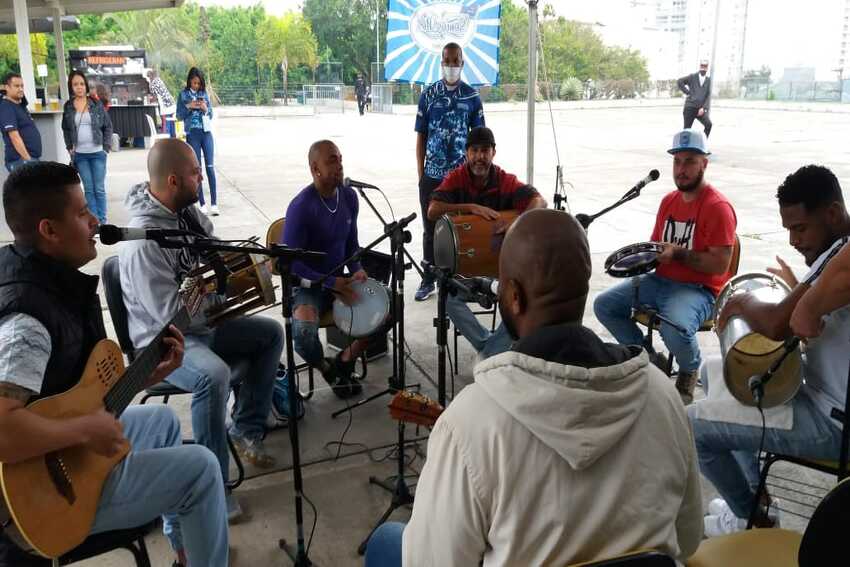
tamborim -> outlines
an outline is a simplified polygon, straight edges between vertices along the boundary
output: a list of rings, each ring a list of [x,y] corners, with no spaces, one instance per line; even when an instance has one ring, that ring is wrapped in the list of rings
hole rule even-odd
[[[482,276],[497,277],[499,255],[506,230],[520,214],[515,210],[499,211],[500,220],[490,221],[476,215],[444,215],[436,222],[434,232],[434,254],[435,264],[439,267],[450,270],[452,274],[459,274],[467,277]]]
[[[718,333],[723,361],[724,380],[730,393],[744,405],[755,406],[755,402],[749,387],[749,377],[763,374],[784,351],[783,342],[773,340],[752,331],[748,323],[741,317],[733,316],[727,322],[723,330]],[[715,320],[732,296],[745,293],[753,294],[759,301],[778,304],[790,293],[789,287],[780,279],[770,274],[756,272],[739,275],[729,280],[721,291],[716,301]],[[801,384],[801,356],[799,347],[790,353],[764,388],[763,407],[768,408],[786,403],[795,396]]]
[[[369,278],[361,282],[353,282],[351,285],[357,297],[353,305],[347,305],[339,299],[335,299],[333,303],[333,318],[336,326],[341,332],[356,338],[368,337],[376,332],[387,320],[390,309],[389,293],[384,285],[373,279]]]
[[[654,270],[658,263],[658,257],[663,250],[663,244],[652,242],[642,242],[623,247],[610,255],[605,261],[605,270],[611,277],[626,278],[644,274]]]

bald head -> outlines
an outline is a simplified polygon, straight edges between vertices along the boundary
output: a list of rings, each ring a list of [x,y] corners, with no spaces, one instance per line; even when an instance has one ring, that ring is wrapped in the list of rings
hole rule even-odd
[[[198,161],[192,148],[181,140],[169,138],[157,141],[148,153],[148,170],[151,192],[164,204],[172,210],[177,211],[190,205],[198,200],[198,189],[203,179]]]
[[[323,152],[332,148],[336,148],[336,145],[332,141],[324,139],[314,142],[310,147],[308,153],[308,164],[312,167],[320,158]]]
[[[589,281],[592,269],[586,234],[578,222],[569,214],[551,209],[534,209],[521,215],[506,234],[501,251],[499,264],[500,302],[503,318],[514,336],[520,337],[543,325],[581,321],[589,289]]]

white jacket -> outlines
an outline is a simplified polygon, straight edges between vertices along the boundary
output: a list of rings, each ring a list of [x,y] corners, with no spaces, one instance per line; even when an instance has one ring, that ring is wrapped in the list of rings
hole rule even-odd
[[[429,439],[427,460],[418,483],[412,517],[403,534],[403,566],[500,566],[565,565],[641,549],[656,549],[683,560],[695,552],[703,531],[700,484],[695,447],[685,409],[670,380],[650,363],[645,353],[635,356],[633,350],[631,358],[613,366],[588,369],[551,362],[515,352],[504,352],[475,366],[475,383],[465,388],[438,420]]]

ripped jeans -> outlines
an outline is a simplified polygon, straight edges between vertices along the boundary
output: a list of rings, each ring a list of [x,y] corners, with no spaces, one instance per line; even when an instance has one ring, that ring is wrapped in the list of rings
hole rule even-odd
[[[317,320],[312,322],[297,319],[293,316],[292,323],[294,348],[297,354],[308,364],[314,368],[320,368],[324,357],[324,350],[318,334],[319,324],[322,314],[331,308],[334,298],[329,290],[322,288],[315,288],[307,289],[298,287],[293,289],[293,313],[302,305],[310,305],[316,310]]]

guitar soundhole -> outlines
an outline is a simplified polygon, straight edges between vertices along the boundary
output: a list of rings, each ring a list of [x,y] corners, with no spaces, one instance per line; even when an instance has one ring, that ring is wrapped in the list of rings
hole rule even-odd
[[[119,368],[117,360],[114,356],[109,356],[106,358],[98,361],[96,366],[98,377],[102,384],[107,387],[113,383],[114,379],[119,373]]]
[[[58,453],[53,452],[45,455],[45,463],[50,477],[55,487],[61,496],[71,505],[75,503],[76,497],[67,468]]]

